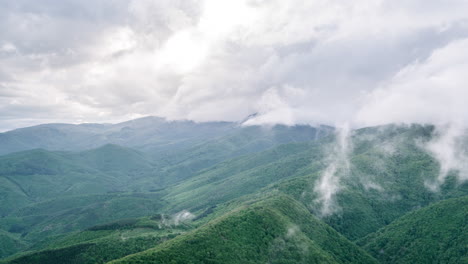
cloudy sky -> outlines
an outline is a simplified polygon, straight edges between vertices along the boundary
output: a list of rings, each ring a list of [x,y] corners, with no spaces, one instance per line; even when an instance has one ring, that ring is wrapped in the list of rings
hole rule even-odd
[[[0,6],[0,131],[47,122],[115,122],[148,115],[159,115],[170,119],[213,120],[240,120],[253,113],[260,113],[251,123],[321,123],[332,124],[348,123],[355,127],[395,122],[451,123],[468,124],[468,0],[408,0],[402,1],[384,0],[167,0],[3,0]]]

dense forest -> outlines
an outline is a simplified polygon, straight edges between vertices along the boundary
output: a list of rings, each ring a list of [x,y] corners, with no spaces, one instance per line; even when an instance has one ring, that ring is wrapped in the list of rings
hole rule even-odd
[[[424,146],[438,137],[433,127],[420,125],[391,125],[353,130],[345,136],[347,148],[343,147],[340,131],[331,127],[291,126],[247,126],[226,122],[198,123],[183,121],[166,121],[156,118],[145,118],[114,125],[44,125],[1,133],[2,154],[0,158],[0,256],[5,263],[296,263],[467,263],[468,183],[461,180],[457,171],[450,171],[436,189],[428,187],[439,178],[440,164]]]

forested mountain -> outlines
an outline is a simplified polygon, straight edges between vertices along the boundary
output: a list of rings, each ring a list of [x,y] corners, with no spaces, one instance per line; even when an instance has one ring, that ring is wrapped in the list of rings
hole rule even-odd
[[[198,123],[191,121],[170,121],[157,117],[146,117],[116,124],[47,124],[13,130],[8,132],[0,133],[0,154],[6,154],[19,151],[43,148],[48,150],[77,151],[92,149],[108,144],[116,144],[141,150],[156,156],[164,156],[170,153],[175,153],[183,149],[192,149],[196,146],[203,145],[199,151],[216,151],[216,148],[224,148],[223,151],[217,153],[225,156],[231,153],[243,153],[250,150],[264,149],[279,143],[317,139],[331,132],[331,127],[321,126],[317,128],[305,125],[292,126],[292,127],[280,125],[267,127],[259,126],[244,126],[240,123],[230,122],[210,122]]]
[[[148,117],[115,124],[82,124],[78,125],[66,124],[47,124],[18,129],[0,134],[0,142],[2,146],[1,154],[25,150],[39,148],[44,148],[50,150],[83,150],[95,148],[105,144],[113,143],[125,146],[137,146],[150,148],[157,147],[168,149],[167,145],[172,145],[171,148],[183,146],[185,143],[191,144],[200,140],[215,137],[223,134],[235,127],[234,123],[223,122],[203,123],[199,124],[188,121],[167,121],[164,119],[156,117]]]
[[[451,171],[436,190],[427,186],[439,176],[440,164],[424,146],[438,136],[433,126],[419,125],[392,125],[352,130],[347,133],[328,127],[292,126],[243,126],[232,123],[214,123],[170,122],[155,118],[146,118],[114,125],[46,125],[18,130],[1,134],[3,140],[9,141],[6,153],[14,149],[43,147],[0,156],[0,242],[0,254],[9,263],[146,263],[409,263],[417,257],[416,251],[432,238],[431,230],[440,230],[437,250],[441,263],[459,263],[466,260],[466,210],[461,210],[468,194],[468,183],[460,179],[457,171]],[[49,134],[34,133],[45,128],[63,135],[52,140]],[[420,224],[424,216],[437,218]],[[25,139],[34,134],[33,144]],[[442,218],[453,211],[454,218]],[[399,235],[409,232],[415,237]],[[447,225],[436,229],[445,221]]]
[[[409,213],[374,233],[367,236],[357,243],[383,263],[468,263],[468,196],[458,198],[448,199]]]
[[[173,262],[182,263],[201,263],[206,262],[229,263],[376,263],[370,256],[332,229],[312,216],[305,207],[293,199],[280,195],[264,198],[262,201],[243,206],[189,233],[180,236],[155,248],[122,259],[111,263],[169,263]]]

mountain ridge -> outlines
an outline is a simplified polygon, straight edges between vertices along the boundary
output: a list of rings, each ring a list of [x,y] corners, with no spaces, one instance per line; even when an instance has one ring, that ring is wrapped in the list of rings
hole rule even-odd
[[[327,129],[322,130],[306,126],[243,127],[206,140],[195,140],[186,146],[162,155],[115,144],[105,144],[94,149],[79,151],[53,151],[41,149],[13,153],[0,156],[0,192],[3,206],[0,228],[9,246],[1,251],[5,256],[20,252],[26,254],[24,260],[34,256],[42,259],[69,256],[78,261],[97,259],[96,250],[105,250],[107,261],[151,249],[150,244],[160,239],[161,232],[174,232],[169,240],[185,241],[185,234],[232,212],[236,212],[249,205],[276,197],[281,200],[293,199],[292,203],[301,207],[301,211],[337,232],[347,241],[358,241],[396,221],[408,213],[444,200],[468,195],[468,183],[462,181],[453,171],[441,185],[438,192],[428,189],[424,183],[438,177],[440,166],[435,158],[421,146],[435,137],[434,127],[419,125],[405,126],[390,125],[350,131],[346,139],[351,146],[346,157],[350,170],[336,170],[333,175],[337,189],[330,199],[332,213],[325,216],[318,187],[330,166],[339,166],[336,156],[340,135]],[[277,237],[283,237],[282,247],[291,246],[291,255],[300,260],[298,241],[305,242],[315,253],[307,257],[322,256],[322,261],[335,261],[302,232],[299,240],[284,240],[284,234],[275,233]],[[250,215],[247,219],[260,219],[271,216],[284,229],[288,222],[274,207],[260,213]],[[114,230],[111,236],[98,241],[75,241],[74,235],[93,237],[103,230]],[[120,234],[135,234],[130,242],[135,251],[125,251],[122,247],[131,246],[120,240]],[[240,245],[248,245],[250,234],[233,232],[238,235]],[[58,245],[65,240],[70,241],[62,251],[46,245]],[[267,250],[258,255],[252,252],[245,259],[265,258]],[[67,246],[75,246],[88,253],[82,256]],[[7,177],[14,179],[29,196],[25,195]],[[119,249],[114,253],[109,249],[113,245]],[[20,253],[10,260],[22,258]],[[173,226],[162,231],[162,226]],[[278,263],[288,263],[286,258]]]

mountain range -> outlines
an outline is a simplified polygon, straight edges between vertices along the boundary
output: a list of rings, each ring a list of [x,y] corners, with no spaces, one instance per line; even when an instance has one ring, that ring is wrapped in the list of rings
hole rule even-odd
[[[391,125],[353,129],[347,132],[327,126],[295,125],[250,126],[232,122],[214,122],[170,121],[154,116],[116,124],[47,124],[0,133],[0,256],[7,263],[468,263],[468,213],[467,207],[468,183],[460,178],[457,171],[451,171],[436,190],[427,186],[439,176],[441,163],[423,146],[438,136],[433,125]]]

